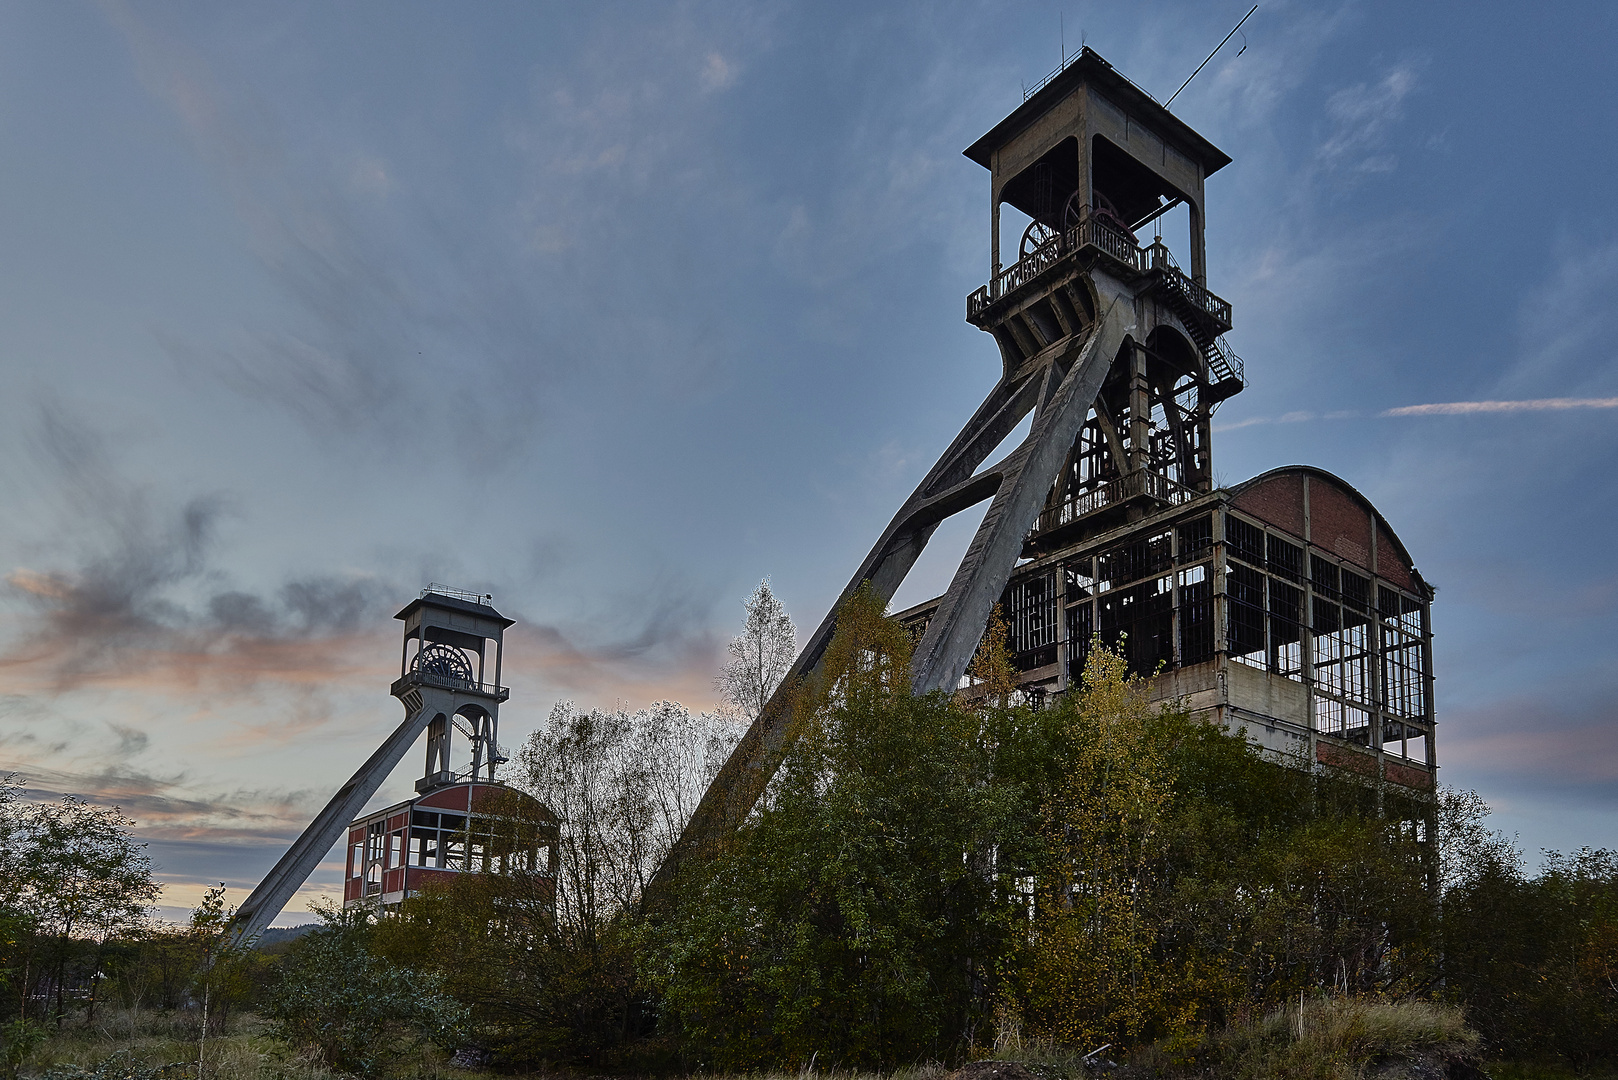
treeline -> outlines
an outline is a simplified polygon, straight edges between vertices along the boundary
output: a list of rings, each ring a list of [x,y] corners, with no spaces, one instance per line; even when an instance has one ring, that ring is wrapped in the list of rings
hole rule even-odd
[[[909,637],[864,593],[844,607],[821,683],[793,688],[796,737],[760,804],[733,837],[688,859],[660,889],[651,881],[729,744],[721,724],[668,704],[638,713],[558,710],[521,752],[513,780],[564,819],[556,863],[543,874],[464,875],[379,920],[331,909],[275,970],[241,961],[235,1001],[259,1004],[287,1040],[318,1047],[335,1068],[374,1075],[429,1042],[511,1071],[565,1065],[597,1071],[734,1070],[787,1066],[889,1067],[923,1061],[951,1062],[1020,1046],[1151,1048],[1165,1060],[1193,1058],[1219,1033],[1323,997],[1456,1003],[1496,1055],[1594,1067],[1618,1048],[1618,856],[1602,850],[1551,856],[1531,875],[1513,844],[1487,829],[1487,808],[1471,793],[1441,792],[1435,802],[1304,762],[1269,761],[1241,736],[1197,722],[1182,709],[1152,705],[1117,655],[1093,649],[1081,689],[1041,710],[1022,702],[992,626],[963,695],[909,693]],[[158,1003],[155,947],[118,926],[77,938],[36,921],[28,973],[62,962],[51,941],[79,940],[119,990]],[[46,1016],[37,991],[20,990],[16,947],[7,945],[9,1004]],[[192,934],[203,956],[221,912],[200,911]],[[202,982],[173,984],[194,1002]]]
[[[97,806],[71,796],[50,803],[26,803],[8,777],[0,786],[0,1029],[0,1065],[14,1064],[22,1046],[31,1045],[70,1019],[91,1022],[106,1005],[172,1011],[212,1005],[211,1026],[220,1029],[234,1009],[257,1004],[274,981],[274,954],[227,948],[225,933],[229,917],[222,886],[209,892],[186,926],[154,921],[149,909],[160,893],[143,845],[131,837],[133,822],[117,808]]]

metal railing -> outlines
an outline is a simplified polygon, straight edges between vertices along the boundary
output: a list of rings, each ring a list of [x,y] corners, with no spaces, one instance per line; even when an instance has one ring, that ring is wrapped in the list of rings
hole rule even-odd
[[[1245,384],[1244,364],[1241,358],[1231,350],[1225,338],[1222,334],[1203,351],[1214,381],[1223,382],[1232,379]]]
[[[1190,278],[1180,270],[1166,246],[1158,242],[1145,249],[1150,268],[1163,273],[1165,284],[1180,295],[1187,304],[1211,316],[1224,326],[1231,326],[1231,305]]]
[[[454,588],[438,583],[431,583],[421,592],[421,597],[426,598],[429,594],[444,596],[480,605],[486,605],[492,602],[492,594],[482,594]]]
[[[1162,275],[1165,285],[1190,307],[1205,314],[1227,328],[1231,323],[1231,305],[1190,278],[1179,269],[1166,246],[1156,242],[1143,250],[1124,230],[1085,209],[1080,221],[1070,229],[1054,233],[1044,243],[1014,264],[997,273],[989,284],[974,291],[967,297],[967,317],[972,319],[996,301],[1035,279],[1066,256],[1086,248],[1093,248],[1137,275],[1157,270]]]
[[[408,685],[420,685],[455,691],[470,691],[496,697],[503,701],[509,694],[509,689],[493,683],[482,683],[447,675],[443,675],[417,670],[409,670],[395,683],[395,687],[402,687]]]
[[[1146,497],[1169,506],[1178,506],[1196,497],[1198,493],[1160,474],[1147,471],[1136,471],[1124,475],[1042,511],[1034,530],[1035,535],[1064,526],[1103,509],[1135,498]]]

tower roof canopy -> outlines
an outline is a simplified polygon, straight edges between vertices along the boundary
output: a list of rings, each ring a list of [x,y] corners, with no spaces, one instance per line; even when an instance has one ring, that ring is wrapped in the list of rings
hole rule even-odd
[[[394,617],[399,620],[409,621],[411,616],[425,608],[433,608],[472,616],[497,623],[501,629],[511,626],[516,621],[505,617],[490,605],[473,601],[434,590],[429,590],[408,604]]]
[[[965,156],[989,169],[993,154],[1054,106],[1084,85],[1093,86],[1128,111],[1131,116],[1200,164],[1204,176],[1210,175],[1231,162],[1231,158],[1116,70],[1096,52],[1085,46],[1074,61],[1066,66],[1004,119],[964,151]]]

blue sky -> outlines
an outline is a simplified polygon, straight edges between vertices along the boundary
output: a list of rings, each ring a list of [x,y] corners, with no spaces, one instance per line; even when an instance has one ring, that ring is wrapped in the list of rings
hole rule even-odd
[[[1250,4],[256,4],[0,2],[0,359],[10,416],[0,433],[0,762],[41,792],[71,791],[121,803],[138,819],[178,908],[221,879],[238,899],[396,719],[394,613],[430,579],[493,593],[512,630],[503,741],[516,744],[560,700],[637,707],[664,697],[703,707],[744,596],[767,574],[801,626],[816,624],[883,524],[990,387],[999,367],[992,341],[963,322],[964,297],[988,274],[987,176],[960,154],[1082,39],[1158,98],[1168,97]],[[1527,848],[1618,845],[1618,575],[1609,550],[1618,515],[1618,222],[1612,206],[1618,7],[1487,4],[1266,3],[1175,103],[1175,111],[1235,159],[1208,183],[1209,286],[1232,302],[1250,389],[1220,408],[1214,468],[1225,483],[1297,461],[1336,471],[1378,503],[1433,583],[1442,778],[1481,791]],[[940,591],[971,523],[943,530],[898,602]],[[1548,400],[1568,406],[1414,410],[1409,406]],[[378,800],[402,797],[416,768],[413,754]],[[306,892],[336,886],[328,866]]]

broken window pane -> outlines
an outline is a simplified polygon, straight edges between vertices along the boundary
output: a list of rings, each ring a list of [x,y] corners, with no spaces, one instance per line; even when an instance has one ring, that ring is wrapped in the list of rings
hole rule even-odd
[[[1066,598],[1070,602],[1092,596],[1096,588],[1096,583],[1093,573],[1093,561],[1089,557],[1068,562],[1064,567],[1066,591]]]
[[[1270,640],[1269,668],[1273,672],[1295,680],[1301,680],[1303,667],[1300,620],[1303,594],[1300,590],[1279,580],[1271,580],[1269,584]]]
[[[1003,598],[1003,611],[1007,624],[1008,642],[1016,667],[1024,671],[1055,663],[1059,626],[1059,599],[1056,589],[1056,572],[1055,567],[1012,584]]]
[[[1120,546],[1098,556],[1096,566],[1097,577],[1106,583],[1101,588],[1116,588],[1160,573],[1172,566],[1172,532],[1164,531]]]
[[[1180,661],[1183,666],[1205,662],[1214,656],[1213,594],[1211,565],[1204,564],[1179,571],[1178,577],[1179,589],[1179,603]]]
[[[1361,612],[1368,612],[1370,600],[1370,580],[1345,568],[1341,570],[1341,585],[1343,601],[1346,606]]]

